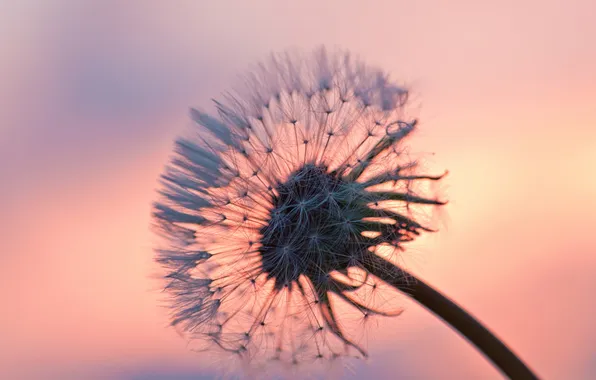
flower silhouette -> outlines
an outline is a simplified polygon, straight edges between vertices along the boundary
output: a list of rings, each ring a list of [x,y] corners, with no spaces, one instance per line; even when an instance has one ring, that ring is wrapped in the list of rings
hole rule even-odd
[[[287,54],[274,55],[245,78],[241,87],[215,102],[216,116],[192,108],[190,115],[197,129],[175,142],[175,154],[161,177],[160,199],[154,206],[154,221],[167,243],[157,251],[157,261],[163,268],[172,309],[171,324],[178,327],[202,349],[229,352],[247,360],[274,360],[290,363],[350,355],[368,356],[363,343],[349,320],[365,322],[373,316],[395,316],[401,312],[394,293],[407,291],[414,278],[394,264],[393,258],[421,233],[433,231],[419,216],[419,208],[444,205],[427,184],[443,177],[420,173],[419,163],[408,155],[404,142],[416,129],[416,119],[408,119],[405,110],[409,91],[391,81],[385,72],[369,66],[345,52],[330,53],[322,47],[306,57]]]

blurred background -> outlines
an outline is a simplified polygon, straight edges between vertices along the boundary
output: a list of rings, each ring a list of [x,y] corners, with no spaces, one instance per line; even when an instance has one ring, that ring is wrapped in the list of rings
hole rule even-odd
[[[507,343],[545,379],[596,379],[596,236],[596,43],[595,2],[588,0],[414,1],[144,0],[3,0],[0,5],[0,256],[0,379],[211,379],[221,364],[210,365],[199,355],[187,351],[184,341],[169,327],[153,275],[150,209],[160,172],[167,161],[174,137],[188,129],[187,107],[206,105],[234,82],[238,74],[270,52],[292,47],[309,49],[322,43],[347,49],[390,72],[394,79],[411,87],[422,127],[411,141],[413,152],[428,153],[428,167],[437,172],[450,169],[442,190],[449,200],[441,232],[421,239],[404,254],[410,268],[473,313]],[[500,379],[501,375],[463,339],[419,306],[408,303],[402,317],[383,320],[367,333],[371,358],[367,363],[355,362],[339,374],[341,378]]]

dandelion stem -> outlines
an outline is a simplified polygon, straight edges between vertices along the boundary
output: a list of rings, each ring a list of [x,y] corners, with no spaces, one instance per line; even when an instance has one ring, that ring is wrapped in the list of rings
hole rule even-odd
[[[442,319],[471,343],[477,347],[502,373],[511,379],[539,379],[528,366],[508,347],[487,328],[465,310],[443,294],[412,274],[398,267],[378,256],[374,255],[378,258],[376,263],[371,262],[368,266],[371,272],[410,297]],[[393,266],[393,271],[382,270],[389,265]]]

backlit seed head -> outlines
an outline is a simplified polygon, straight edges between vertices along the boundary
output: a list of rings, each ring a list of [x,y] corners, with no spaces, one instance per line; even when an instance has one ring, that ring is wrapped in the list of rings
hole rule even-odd
[[[246,78],[244,85],[215,102],[218,115],[210,115],[194,109],[189,112],[197,127],[191,136],[176,140],[175,154],[161,178],[160,200],[154,206],[154,222],[166,240],[155,256],[163,268],[172,311],[171,322],[205,350],[220,350],[250,361],[277,360],[292,364],[348,355],[367,356],[363,345],[346,325],[345,315],[356,315],[365,322],[375,315],[398,315],[401,310],[394,304],[395,292],[374,275],[387,267],[374,267],[375,257],[402,250],[404,244],[430,229],[413,214],[411,206],[443,205],[423,184],[442,178],[418,173],[418,163],[404,154],[404,141],[416,128],[416,120],[409,120],[404,111],[409,91],[391,82],[386,74],[342,52],[330,53],[320,48],[309,56],[275,55]]]

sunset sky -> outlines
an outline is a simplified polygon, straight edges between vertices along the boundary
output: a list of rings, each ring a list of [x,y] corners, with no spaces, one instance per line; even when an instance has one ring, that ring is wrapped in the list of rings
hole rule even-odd
[[[188,351],[183,340],[168,326],[167,310],[162,307],[151,251],[155,240],[149,228],[151,204],[156,197],[157,179],[169,157],[173,139],[192,126],[186,115],[189,106],[209,107],[209,100],[227,89],[248,66],[271,52],[295,47],[307,50],[322,44],[344,48],[389,71],[393,79],[408,86],[414,95],[411,106],[420,117],[420,129],[411,141],[412,150],[424,154],[432,171],[450,170],[440,189],[450,203],[442,216],[442,232],[420,239],[403,254],[409,268],[472,312],[518,353],[544,379],[596,379],[596,176],[596,4],[593,0],[415,1],[302,1],[4,0],[0,6],[0,187],[0,296],[4,303],[0,315],[0,379],[209,379],[222,367]],[[353,363],[341,378],[494,379],[503,378],[472,346],[418,305],[405,302],[406,312],[398,318],[384,319],[367,335],[371,358],[367,363]]]

